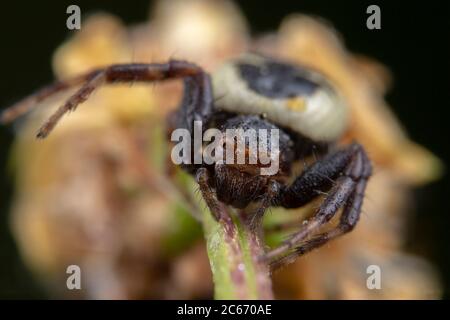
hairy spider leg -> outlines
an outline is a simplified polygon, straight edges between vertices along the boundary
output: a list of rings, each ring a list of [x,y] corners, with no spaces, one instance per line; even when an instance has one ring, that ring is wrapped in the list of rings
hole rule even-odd
[[[146,82],[161,81],[179,78],[185,79],[185,84],[191,91],[185,90],[185,97],[183,98],[185,110],[183,111],[185,116],[182,120],[183,127],[192,130],[194,120],[207,118],[211,114],[213,109],[212,105],[213,101],[210,77],[201,68],[194,64],[185,61],[171,60],[166,63],[138,64],[137,63],[112,65],[101,69],[94,70],[83,75],[64,81],[56,82],[39,90],[31,96],[29,96],[2,112],[0,118],[0,122],[5,123],[9,122],[20,116],[30,110],[35,104],[56,93],[67,89],[76,85],[82,85],[80,89],[74,94],[60,107],[55,112],[44,124],[39,130],[37,136],[39,138],[45,138],[53,129],[65,113],[75,110],[78,105],[87,100],[92,92],[103,84],[123,82],[122,83],[141,81],[139,82]]]
[[[364,192],[367,183],[367,179],[362,179],[357,184],[355,189],[344,206],[344,208],[338,225],[334,229],[320,234],[306,241],[302,244],[295,247],[292,252],[275,260],[270,262],[271,269],[277,269],[278,267],[286,265],[293,262],[298,257],[309,252],[346,233],[351,231],[355,226],[359,219],[361,208],[363,202]]]
[[[214,190],[211,186],[212,182],[211,174],[209,173],[208,169],[203,167],[198,169],[196,173],[196,180],[198,184],[203,197],[209,209],[212,213],[215,219],[219,221],[222,219],[228,219],[227,214],[223,205],[217,198],[216,192]]]
[[[267,190],[263,199],[259,202],[257,207],[255,211],[249,215],[250,223],[249,222],[250,229],[254,232],[260,232],[260,238],[263,239],[262,235],[263,229],[261,225],[262,223],[263,217],[268,208],[272,205],[273,200],[277,197],[280,191],[280,186],[278,182],[273,180],[268,183]]]
[[[292,257],[311,250],[342,234],[351,230],[359,219],[365,187],[372,170],[370,161],[361,145],[354,143],[349,146],[318,161],[298,177],[291,186],[287,187],[281,197],[279,205],[290,208],[303,205],[324,191],[330,191],[319,208],[311,219],[297,232],[279,246],[266,254],[263,259],[270,261],[277,266],[282,261],[288,260]],[[339,225],[334,229],[315,238],[301,245],[302,241],[315,232],[324,224],[332,219],[341,207],[345,207]],[[329,178],[334,179],[338,177],[333,185]]]

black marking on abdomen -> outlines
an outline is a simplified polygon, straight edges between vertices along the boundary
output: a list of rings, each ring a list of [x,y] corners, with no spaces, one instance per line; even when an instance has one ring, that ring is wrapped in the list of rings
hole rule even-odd
[[[290,98],[298,96],[311,96],[320,85],[306,78],[307,76],[307,72],[301,69],[288,64],[281,63],[273,61],[268,61],[260,65],[255,65],[243,63],[237,64],[237,67],[243,79],[252,90],[264,96],[275,98]]]

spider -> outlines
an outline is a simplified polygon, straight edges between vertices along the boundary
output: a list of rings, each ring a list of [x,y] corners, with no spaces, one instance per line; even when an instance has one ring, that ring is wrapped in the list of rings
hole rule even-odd
[[[237,208],[245,208],[251,204],[256,204],[256,209],[249,213],[260,218],[269,207],[299,208],[325,193],[323,201],[309,220],[277,247],[267,251],[262,259],[274,264],[294,259],[352,230],[358,222],[367,182],[372,170],[370,161],[363,147],[355,142],[343,147],[336,147],[337,142],[348,125],[348,110],[339,93],[323,75],[306,67],[251,53],[227,61],[211,76],[200,67],[187,61],[171,60],[166,63],[136,64],[118,64],[95,70],[66,81],[57,82],[41,89],[3,112],[0,119],[4,123],[11,121],[29,110],[38,102],[56,93],[77,85],[82,85],[42,126],[37,133],[37,138],[46,138],[64,114],[75,109],[88,98],[93,91],[104,84],[114,83],[151,82],[178,79],[184,80],[184,94],[179,108],[168,119],[168,129],[183,128],[193,133],[195,121],[202,121],[206,128],[218,127],[222,133],[231,128],[279,129],[279,170],[273,175],[261,175],[262,163],[250,164],[182,164],[183,168],[195,177],[203,197],[214,217],[218,220],[225,218],[221,209],[222,203]],[[293,164],[311,156],[315,157],[315,162],[308,166],[296,177],[291,177]],[[341,208],[342,212],[337,225],[325,232],[318,230],[335,216]],[[252,145],[245,143],[246,153]]]

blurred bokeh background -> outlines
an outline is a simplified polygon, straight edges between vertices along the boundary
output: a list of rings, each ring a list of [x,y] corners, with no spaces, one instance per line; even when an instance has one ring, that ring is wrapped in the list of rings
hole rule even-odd
[[[347,1],[343,2],[318,0],[278,1],[260,1],[246,0],[238,3],[248,21],[252,34],[275,30],[284,16],[290,13],[298,12],[320,16],[330,21],[342,35],[348,50],[375,58],[390,69],[394,78],[393,86],[387,94],[386,99],[412,139],[430,150],[448,164],[450,156],[448,141],[450,136],[448,110],[450,98],[449,77],[450,52],[448,44],[450,33],[449,3],[445,1],[410,2],[378,1]],[[0,26],[1,51],[0,55],[1,75],[0,107],[6,107],[54,78],[51,68],[51,58],[54,51],[72,32],[65,29],[67,5],[78,4],[84,14],[99,11],[106,11],[119,17],[128,24],[138,23],[147,20],[150,6],[149,1],[64,1],[54,2],[49,1],[31,2],[7,2],[2,4]],[[406,251],[425,257],[437,267],[441,275],[444,287],[444,297],[449,298],[450,292],[450,208],[448,197],[450,193],[449,179],[445,176],[438,181],[414,190],[415,201],[412,218],[408,227],[408,239]],[[12,127],[0,127],[0,168],[2,175],[0,182],[0,298],[47,298],[48,294],[26,268],[20,257],[9,227],[9,211],[13,189],[13,180],[8,171],[8,153],[14,134]],[[381,9],[382,30],[368,30],[365,25],[367,17],[366,9],[369,4],[378,4]]]

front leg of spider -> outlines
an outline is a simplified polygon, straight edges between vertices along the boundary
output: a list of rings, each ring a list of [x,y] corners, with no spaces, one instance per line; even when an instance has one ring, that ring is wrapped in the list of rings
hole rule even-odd
[[[166,63],[138,64],[125,64],[113,65],[100,69],[95,70],[69,80],[56,82],[39,90],[6,110],[0,115],[0,122],[7,123],[12,121],[30,110],[39,102],[57,93],[81,84],[81,88],[67,100],[44,124],[38,131],[37,138],[44,138],[50,133],[59,121],[65,114],[76,109],[78,105],[87,100],[95,90],[105,84],[114,83],[157,82],[174,79],[183,79],[190,90],[186,90],[183,106],[184,115],[177,124],[192,131],[193,120],[200,119],[205,120],[212,112],[212,99],[210,76],[203,71],[203,69],[194,64],[184,61],[172,60]]]
[[[299,207],[307,203],[320,194],[327,192],[325,199],[308,223],[278,247],[268,252],[263,258],[274,267],[280,266],[292,261],[298,256],[310,251],[343,234],[353,229],[359,219],[366,183],[372,172],[370,161],[361,145],[355,143],[344,149],[329,155],[318,161],[297,178],[293,184],[281,191],[277,204],[289,208]],[[313,235],[320,227],[333,218],[340,208],[344,208],[338,226],[327,232],[320,234],[305,241],[309,237]]]
[[[207,168],[199,168],[196,172],[196,180],[199,186],[202,196],[213,215],[216,220],[219,221],[227,218],[227,216],[223,203],[217,200],[217,196],[212,186],[212,178]]]
[[[194,121],[202,121],[205,125],[209,120],[213,112],[213,95],[210,75],[197,65],[184,61],[172,60],[166,63],[140,64],[128,64],[112,65],[102,69],[95,70],[68,80],[56,82],[43,88],[4,111],[0,117],[2,123],[10,122],[32,109],[37,103],[58,93],[76,86],[82,85],[63,105],[58,108],[42,126],[37,133],[37,138],[45,138],[50,133],[65,114],[76,109],[78,105],[87,100],[94,91],[103,85],[112,83],[157,82],[174,79],[184,79],[184,94],[180,107],[173,115],[168,129],[185,128],[190,132],[192,140],[194,136]],[[213,199],[217,201],[213,195],[213,190],[204,183],[208,178],[206,170],[199,165],[191,164],[184,164],[182,168],[194,174],[198,171],[197,175],[201,190],[208,204],[216,219],[220,219],[219,209],[221,204],[217,205],[213,204]]]

